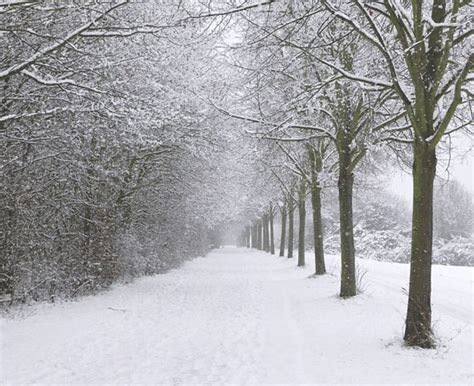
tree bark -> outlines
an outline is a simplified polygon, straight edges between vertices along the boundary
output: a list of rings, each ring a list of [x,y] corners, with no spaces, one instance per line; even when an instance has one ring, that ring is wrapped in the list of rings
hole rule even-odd
[[[258,250],[262,250],[262,223],[260,220],[257,225],[257,248]]]
[[[246,226],[246,247],[249,248],[250,248],[251,238],[251,228],[250,226]]]
[[[274,207],[270,206],[269,219],[269,224],[270,230],[269,228],[270,234],[270,252],[273,256],[275,253],[274,232],[274,215],[273,208]]]
[[[281,215],[281,233],[280,238],[279,257],[283,257],[285,253],[286,232],[286,228],[287,210],[286,204],[284,204],[280,211]]]
[[[305,201],[305,192],[306,190],[304,178],[302,178],[299,194],[298,208],[299,210],[299,225],[298,248],[298,266],[305,266],[305,222],[306,218]]]
[[[258,249],[257,248],[257,231],[258,233],[257,225],[254,223],[252,226],[252,237],[251,244],[252,248]]]
[[[294,245],[293,247],[294,235],[294,207],[293,203],[290,202],[288,208],[288,219],[289,223],[288,236],[288,252],[287,257],[289,258],[293,258],[293,253]]]
[[[265,214],[263,217],[263,249],[265,252],[269,252],[269,218],[268,214]]]
[[[339,176],[338,180],[340,223],[341,259],[341,281],[340,296],[344,298],[351,297],[356,295],[355,261],[355,252],[353,230],[353,209],[352,205],[353,183],[353,175],[350,171],[350,149],[343,149],[339,154]]]
[[[407,345],[429,348],[434,346],[431,324],[431,274],[433,227],[433,188],[437,162],[435,150],[430,148],[424,141],[415,140],[414,151],[413,180],[413,200],[411,253],[410,276],[406,325],[404,339]]]
[[[319,185],[318,174],[322,169],[322,161],[320,153],[316,154],[316,151],[310,146],[308,146],[308,151],[311,164],[311,196],[313,220],[314,253],[315,257],[315,275],[321,275],[326,273],[324,253],[324,245],[321,207],[322,209],[321,198],[321,188]]]
[[[321,275],[326,273],[325,261],[324,252],[323,229],[322,225],[321,202],[321,188],[315,183],[312,187],[312,200],[313,222],[313,226],[314,230],[313,234],[314,238],[315,269],[315,275]]]

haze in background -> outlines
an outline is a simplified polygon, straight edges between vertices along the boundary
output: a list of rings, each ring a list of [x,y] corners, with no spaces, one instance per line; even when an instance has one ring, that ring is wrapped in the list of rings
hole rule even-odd
[[[447,156],[442,154],[438,156],[437,179],[435,182],[436,185],[441,185],[450,180],[456,180],[474,197],[473,170],[474,161],[473,146],[472,142],[467,136],[459,136],[453,139],[452,147],[456,149],[452,154],[451,160],[448,160]],[[410,173],[394,167],[387,175],[387,190],[401,197],[406,200],[411,204],[412,198],[412,177]]]

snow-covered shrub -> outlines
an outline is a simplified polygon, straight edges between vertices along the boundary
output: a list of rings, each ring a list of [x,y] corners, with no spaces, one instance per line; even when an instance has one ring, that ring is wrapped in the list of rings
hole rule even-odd
[[[410,227],[411,214],[407,203],[395,195],[384,192],[363,192],[357,192],[354,201],[354,226],[359,226],[368,231],[383,231],[408,230]]]
[[[366,230],[359,225],[355,227],[354,235],[356,247],[357,257],[383,261],[401,262],[405,263],[409,261],[410,253],[410,241],[409,232],[398,229],[392,230]]]
[[[357,258],[404,263],[410,262],[411,233],[410,214],[407,204],[398,198],[388,194],[379,192],[375,194],[368,193],[359,195],[354,206],[354,234],[356,253]],[[434,240],[433,251],[433,264],[474,266],[474,237],[469,235],[471,217],[459,213],[463,207],[468,215],[472,209],[466,202],[470,202],[459,186],[455,185],[450,191],[454,191],[453,197],[438,198],[438,214],[435,220],[435,227],[438,220],[438,237]],[[330,207],[325,210],[324,222],[325,226],[325,252],[333,254],[340,253],[340,242],[336,208],[333,202]],[[457,235],[450,238],[440,238],[440,234],[451,235],[446,229],[454,230]],[[441,213],[446,213],[450,207],[455,215],[446,214],[447,218],[442,218]],[[450,201],[446,208],[441,208],[439,203]],[[462,205],[452,202],[457,196]]]
[[[453,238],[464,237],[469,237],[473,234],[474,216],[474,208],[472,200],[472,196],[458,181],[451,180],[435,187],[434,200],[434,233],[435,239],[440,239],[449,240]]]
[[[474,237],[463,237],[459,236],[448,241],[441,239],[435,241],[433,252],[433,262],[436,264],[466,266],[474,266]]]
[[[339,233],[332,232],[328,234],[325,234],[324,241],[324,248],[326,253],[332,254],[336,254],[340,253],[340,238]]]

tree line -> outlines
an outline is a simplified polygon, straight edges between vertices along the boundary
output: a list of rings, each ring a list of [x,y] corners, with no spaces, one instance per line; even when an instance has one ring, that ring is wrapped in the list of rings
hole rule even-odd
[[[299,219],[298,265],[304,265],[304,243],[305,197],[309,191],[313,218],[316,274],[324,274],[324,249],[321,222],[321,191],[334,174],[338,191],[341,264],[340,296],[345,298],[357,295],[353,211],[353,190],[358,178],[370,169],[384,168],[387,157],[409,166],[413,176],[413,199],[409,294],[404,340],[407,344],[426,348],[434,345],[431,327],[431,276],[433,233],[433,195],[438,153],[445,151],[452,135],[457,132],[470,133],[472,94],[469,90],[474,61],[467,42],[474,32],[468,21],[469,2],[443,0],[407,2],[354,0],[333,2],[321,1],[276,3],[266,12],[241,15],[240,41],[235,48],[237,52],[231,60],[246,74],[246,100],[238,107],[221,109],[230,117],[244,121],[251,127],[250,134],[259,141],[268,141],[271,157],[266,166],[278,182],[285,212],[281,223],[293,220],[293,210],[297,207]],[[258,235],[261,224],[266,227],[264,217],[260,216],[253,228],[257,227]],[[245,236],[246,241],[253,233],[247,230]]]
[[[227,192],[232,176],[225,176],[219,164],[231,151],[232,143],[220,132],[228,127],[213,109],[196,96],[197,91],[204,93],[213,86],[208,75],[213,70],[214,81],[218,80],[218,57],[214,50],[222,28],[217,25],[209,32],[209,22],[194,21],[188,10],[201,14],[201,8],[174,4],[145,4],[128,1],[106,2],[60,2],[11,1],[0,4],[0,215],[1,219],[0,274],[0,292],[2,304],[69,298],[99,290],[117,281],[162,272],[189,258],[207,253],[215,241],[218,230],[232,213],[229,209]]]

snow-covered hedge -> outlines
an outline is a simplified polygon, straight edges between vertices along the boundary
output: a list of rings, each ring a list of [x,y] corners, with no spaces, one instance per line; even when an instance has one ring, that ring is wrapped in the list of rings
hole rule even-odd
[[[356,253],[357,258],[404,263],[408,263],[410,259],[411,227],[411,214],[408,204],[398,197],[381,191],[368,192],[364,190],[355,195],[354,204],[354,233]],[[433,263],[445,265],[474,266],[474,237],[472,233],[472,214],[473,208],[469,194],[463,191],[459,184],[452,182],[443,186],[444,192],[438,187],[436,195],[436,201],[433,254]],[[339,230],[337,201],[326,198],[324,211],[325,249],[327,253],[339,253]],[[312,248],[312,227],[307,239]]]
[[[409,232],[398,230],[400,229],[392,230],[368,231],[357,225],[354,232],[357,255],[360,258],[372,259],[382,261],[388,261],[406,263],[409,261],[410,251],[410,241]]]
[[[355,235],[356,257],[364,259],[371,259],[381,261],[408,263],[410,258],[410,234],[409,230],[402,230],[398,229],[390,231],[387,230],[369,231],[358,226],[355,229]],[[435,240],[433,247],[433,264],[464,266],[474,266],[474,236],[469,237],[457,237],[450,240],[445,240],[441,239]],[[339,238],[337,234],[333,234],[326,237],[326,243],[325,248],[328,253],[339,253]]]
[[[441,239],[435,241],[433,255],[433,259],[436,264],[451,265],[474,266],[474,236],[469,237],[457,237],[448,241]]]

